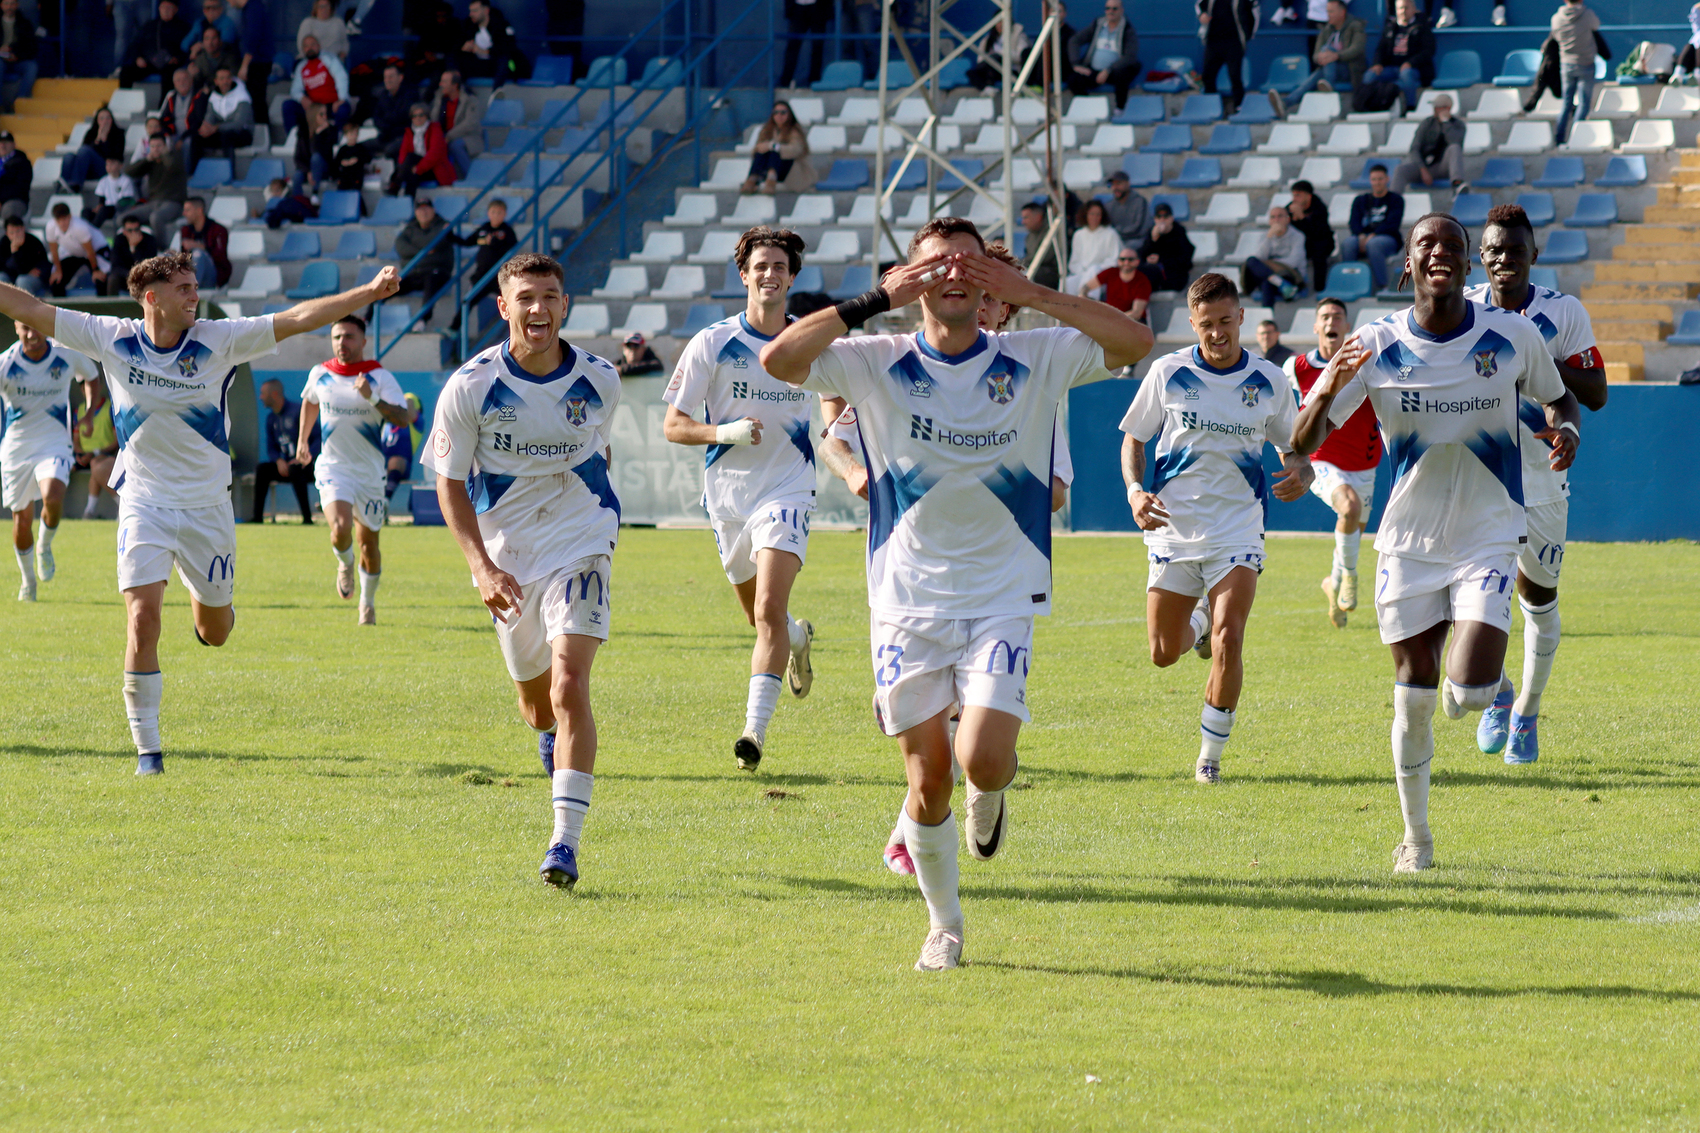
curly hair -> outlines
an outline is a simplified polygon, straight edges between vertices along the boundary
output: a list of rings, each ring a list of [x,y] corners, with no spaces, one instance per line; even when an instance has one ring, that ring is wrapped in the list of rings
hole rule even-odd
[[[734,258],[739,273],[747,271],[750,259],[756,250],[763,247],[778,248],[787,254],[790,273],[795,276],[801,267],[805,242],[801,236],[788,229],[776,229],[762,224],[744,231],[735,247]]]
[[[504,262],[497,274],[497,282],[499,290],[511,279],[521,276],[554,276],[564,286],[564,270],[561,264],[552,257],[540,253],[530,252],[522,252],[514,255]]]
[[[1002,242],[994,241],[986,244],[985,255],[1006,264],[1022,274],[1026,274],[1025,267]],[[1019,305],[1004,303],[1005,311],[1003,319],[991,330],[1002,331],[1021,309]]]
[[[127,277],[127,289],[134,300],[141,303],[145,293],[150,286],[167,281],[179,272],[186,272],[193,278],[195,271],[192,255],[184,252],[167,252],[139,262],[132,266]]]

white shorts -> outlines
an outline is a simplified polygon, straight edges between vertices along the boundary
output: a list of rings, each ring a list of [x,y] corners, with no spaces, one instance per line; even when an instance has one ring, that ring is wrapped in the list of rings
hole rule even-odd
[[[319,466],[315,467],[315,483],[326,511],[330,502],[339,501],[350,503],[355,520],[374,532],[382,529],[387,515],[387,503],[383,494],[384,481],[380,480],[376,485],[361,483],[358,477],[344,468]]]
[[[1385,554],[1378,557],[1375,602],[1382,643],[1392,644],[1409,639],[1442,622],[1477,621],[1507,632],[1511,629],[1516,553],[1506,553],[1459,563],[1435,563]]]
[[[1312,459],[1315,476],[1309,490],[1332,509],[1335,505],[1333,497],[1337,489],[1342,485],[1352,488],[1361,499],[1363,506],[1363,516],[1367,518],[1373,504],[1376,475],[1376,468],[1355,471],[1344,470],[1328,462]]]
[[[1181,561],[1149,552],[1148,589],[1158,589],[1196,598],[1205,596],[1236,567],[1247,566],[1261,575],[1265,557],[1264,547],[1259,545],[1207,552],[1205,558]]]
[[[1567,532],[1568,498],[1561,498],[1555,501],[1530,506],[1526,509],[1527,525],[1527,541],[1519,551],[1517,568],[1532,583],[1545,589],[1557,589],[1559,582]]]
[[[519,682],[529,681],[552,668],[552,640],[569,634],[607,640],[610,617],[610,596],[611,558],[606,555],[590,556],[524,586],[519,616],[505,624],[493,617],[501,650],[512,678]]]
[[[39,483],[52,479],[68,484],[72,463],[71,455],[67,452],[62,454],[38,455],[24,458],[0,468],[0,496],[8,510],[18,511],[42,498]]]
[[[780,549],[794,554],[800,562],[805,561],[808,536],[814,508],[814,500],[780,500],[764,505],[748,518],[711,517],[712,527],[724,570],[730,582],[736,585],[753,578],[756,573],[755,555],[762,549]]]
[[[939,619],[887,617],[871,615],[871,654],[875,677],[874,710],[883,733],[892,737],[953,707],[983,707],[1005,712],[1025,722],[1030,719],[1024,696],[1032,654],[1033,617],[1011,616],[974,619]]]
[[[201,605],[215,608],[227,606],[233,602],[236,542],[232,505],[228,502],[210,507],[186,509],[157,507],[120,493],[117,540],[117,568],[120,591],[168,580],[174,562],[180,578]]]

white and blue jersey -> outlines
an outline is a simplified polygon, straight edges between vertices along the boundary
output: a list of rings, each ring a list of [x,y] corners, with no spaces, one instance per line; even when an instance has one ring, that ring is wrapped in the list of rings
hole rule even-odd
[[[381,491],[385,481],[386,467],[382,435],[385,422],[377,407],[357,392],[355,382],[363,372],[379,401],[402,407],[406,398],[392,372],[370,363],[349,368],[334,360],[314,366],[301,393],[302,401],[319,405],[322,446],[315,465],[317,474],[333,470],[346,473],[375,493]]]
[[[1381,426],[1393,484],[1374,545],[1378,552],[1438,563],[1457,563],[1497,554],[1515,554],[1526,536],[1518,408],[1520,395],[1548,405],[1566,392],[1540,331],[1524,316],[1470,302],[1460,325],[1446,335],[1433,335],[1416,325],[1412,308],[1383,317],[1356,332],[1370,357],[1330,406],[1329,419],[1337,427],[1368,399]]]
[[[97,376],[97,367],[89,357],[48,340],[46,353],[39,359],[29,359],[20,341],[0,354],[0,466],[29,464],[58,455],[68,459],[73,455],[70,431],[70,389],[73,381],[89,381]]]
[[[1531,320],[1541,334],[1551,357],[1557,362],[1583,369],[1603,367],[1587,310],[1577,298],[1530,283],[1525,303],[1519,312]],[[1524,502],[1527,507],[1554,502],[1569,496],[1568,472],[1555,472],[1550,465],[1551,446],[1533,435],[1549,427],[1541,404],[1526,396],[1519,403],[1520,441],[1523,457]],[[1493,307],[1491,285],[1482,284],[1466,289],[1466,298]]]
[[[743,313],[702,330],[688,342],[663,397],[668,404],[691,416],[704,405],[708,424],[721,424],[749,417],[764,423],[760,445],[708,445],[706,450],[703,505],[711,517],[722,520],[747,518],[770,504],[783,502],[792,507],[813,508],[817,475],[811,434],[814,397],[793,385],[774,379],[760,366],[759,351],[772,339],[755,330]]]
[[[884,616],[959,619],[1048,614],[1051,600],[1050,515],[1053,438],[1060,400],[1072,386],[1110,378],[1101,346],[1078,330],[1059,328],[1003,333],[980,332],[970,348],[952,357],[939,353],[918,333],[898,336],[876,335],[836,340],[814,361],[804,386],[843,399],[856,409],[856,426],[869,479],[868,583],[870,608]]]
[[[230,501],[231,463],[228,447],[227,394],[239,365],[274,352],[277,345],[271,316],[196,321],[170,349],[160,349],[149,339],[142,320],[91,315],[62,308],[56,314],[54,339],[99,361],[105,369],[120,450],[111,477],[111,488],[122,496],[163,508],[203,508]]]
[[[617,543],[620,506],[610,481],[607,454],[610,427],[621,393],[620,377],[610,363],[562,341],[563,364],[548,376],[534,376],[519,366],[505,344],[479,352],[450,377],[438,399],[432,433],[422,458],[426,468],[451,480],[464,481],[475,509],[486,551],[497,567],[512,575],[522,587],[592,555],[609,555]]]
[[[1209,365],[1196,345],[1161,357],[1152,364],[1119,427],[1140,443],[1158,439],[1149,457],[1152,473],[1151,492],[1159,497],[1170,517],[1167,526],[1142,533],[1152,556],[1179,561],[1201,560],[1217,552],[1262,545],[1270,484],[1262,459],[1265,441],[1288,453],[1297,410],[1282,369],[1243,348],[1236,364],[1223,370]]]

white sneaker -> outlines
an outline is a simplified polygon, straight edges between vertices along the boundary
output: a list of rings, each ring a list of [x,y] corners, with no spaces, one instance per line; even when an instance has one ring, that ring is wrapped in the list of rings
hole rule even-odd
[[[764,737],[747,731],[734,741],[733,749],[738,769],[752,771],[759,766],[763,753]]]
[[[354,596],[355,589],[355,569],[352,563],[346,565],[339,562],[337,569],[337,592],[342,599],[346,600]]]
[[[1440,688],[1441,694],[1440,698],[1443,710],[1447,718],[1455,720],[1464,717],[1466,709],[1453,698],[1451,682],[1443,673]]]
[[[1347,612],[1340,608],[1338,587],[1332,575],[1325,577],[1321,583],[1321,588],[1328,600],[1328,616],[1331,624],[1338,628],[1345,628],[1348,621]]]
[[[787,686],[792,695],[799,699],[807,697],[812,686],[813,675],[810,660],[813,632],[813,624],[806,620],[798,619],[797,624],[804,632],[805,640],[800,650],[793,650],[788,661],[785,676]]]
[[[1340,609],[1347,611],[1355,610],[1358,605],[1358,576],[1356,570],[1346,570],[1343,574],[1338,589],[1338,596],[1337,603]]]
[[[51,551],[38,543],[36,558],[37,562],[37,573],[39,582],[47,582],[52,580],[56,571],[55,559]]]
[[[21,584],[20,590],[18,596],[18,602],[33,602],[37,601],[35,584],[31,582],[26,582]]]
[[[1395,847],[1393,854],[1393,869],[1395,873],[1415,873],[1431,868],[1433,861],[1433,844],[1423,844],[1402,842]]]
[[[1195,766],[1195,778],[1197,782],[1214,785],[1220,782],[1220,768],[1219,763],[1213,763],[1201,756]]]
[[[950,970],[959,967],[963,941],[960,932],[936,927],[929,932],[915,966],[916,971],[935,971]]]
[[[363,605],[359,607],[357,624],[362,625],[376,625],[375,607],[367,605]]]
[[[1449,5],[1443,8],[1439,18],[1435,21],[1434,28],[1441,29],[1449,28],[1456,25],[1457,21],[1454,11]]]
[[[1197,608],[1206,614],[1206,625],[1203,632],[1195,643],[1193,650],[1200,659],[1209,660],[1212,656],[1211,634],[1212,628],[1212,618],[1208,595],[1198,599]]]
[[[969,852],[976,860],[985,861],[994,857],[1000,850],[1007,832],[1007,809],[1005,796],[1008,789],[997,791],[980,791],[969,780],[966,784],[965,805],[968,819],[966,832]]]
[[[1494,7],[1491,18],[1491,21],[1494,26],[1506,26],[1507,22],[1506,8],[1504,4],[1499,4]]]

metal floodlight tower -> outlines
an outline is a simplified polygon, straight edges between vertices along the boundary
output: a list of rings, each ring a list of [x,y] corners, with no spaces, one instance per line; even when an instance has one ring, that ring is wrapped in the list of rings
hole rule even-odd
[[[1003,242],[1012,245],[1020,196],[1041,188],[1051,204],[1049,229],[1037,245],[1026,249],[1029,262],[1056,244],[1066,263],[1061,109],[1063,47],[1057,15],[1051,10],[1025,59],[1014,60],[1006,46],[1014,42],[1014,0],[994,0],[998,11],[980,27],[964,32],[945,17],[957,0],[923,0],[928,18],[926,67],[918,64],[904,30],[894,25],[891,0],[883,0],[874,167],[875,206],[869,260],[877,279],[880,262],[905,259],[908,249],[897,241],[889,215],[894,188],[918,162],[924,165],[927,215],[969,215],[980,197],[986,202],[979,215],[995,214]],[[1002,155],[990,163],[980,179],[970,177],[935,147],[945,97],[939,81],[944,68],[962,57],[984,57],[977,46],[992,29],[1000,29],[1002,75],[996,105],[1002,125]],[[917,94],[925,101],[925,118],[919,125],[894,121],[900,102]],[[906,64],[913,81],[904,86],[892,86],[891,64],[894,54]],[[1017,91],[1036,86],[1039,97],[1017,100]],[[948,175],[954,188],[940,189],[941,180]],[[1027,121],[1017,122],[1018,108]]]

